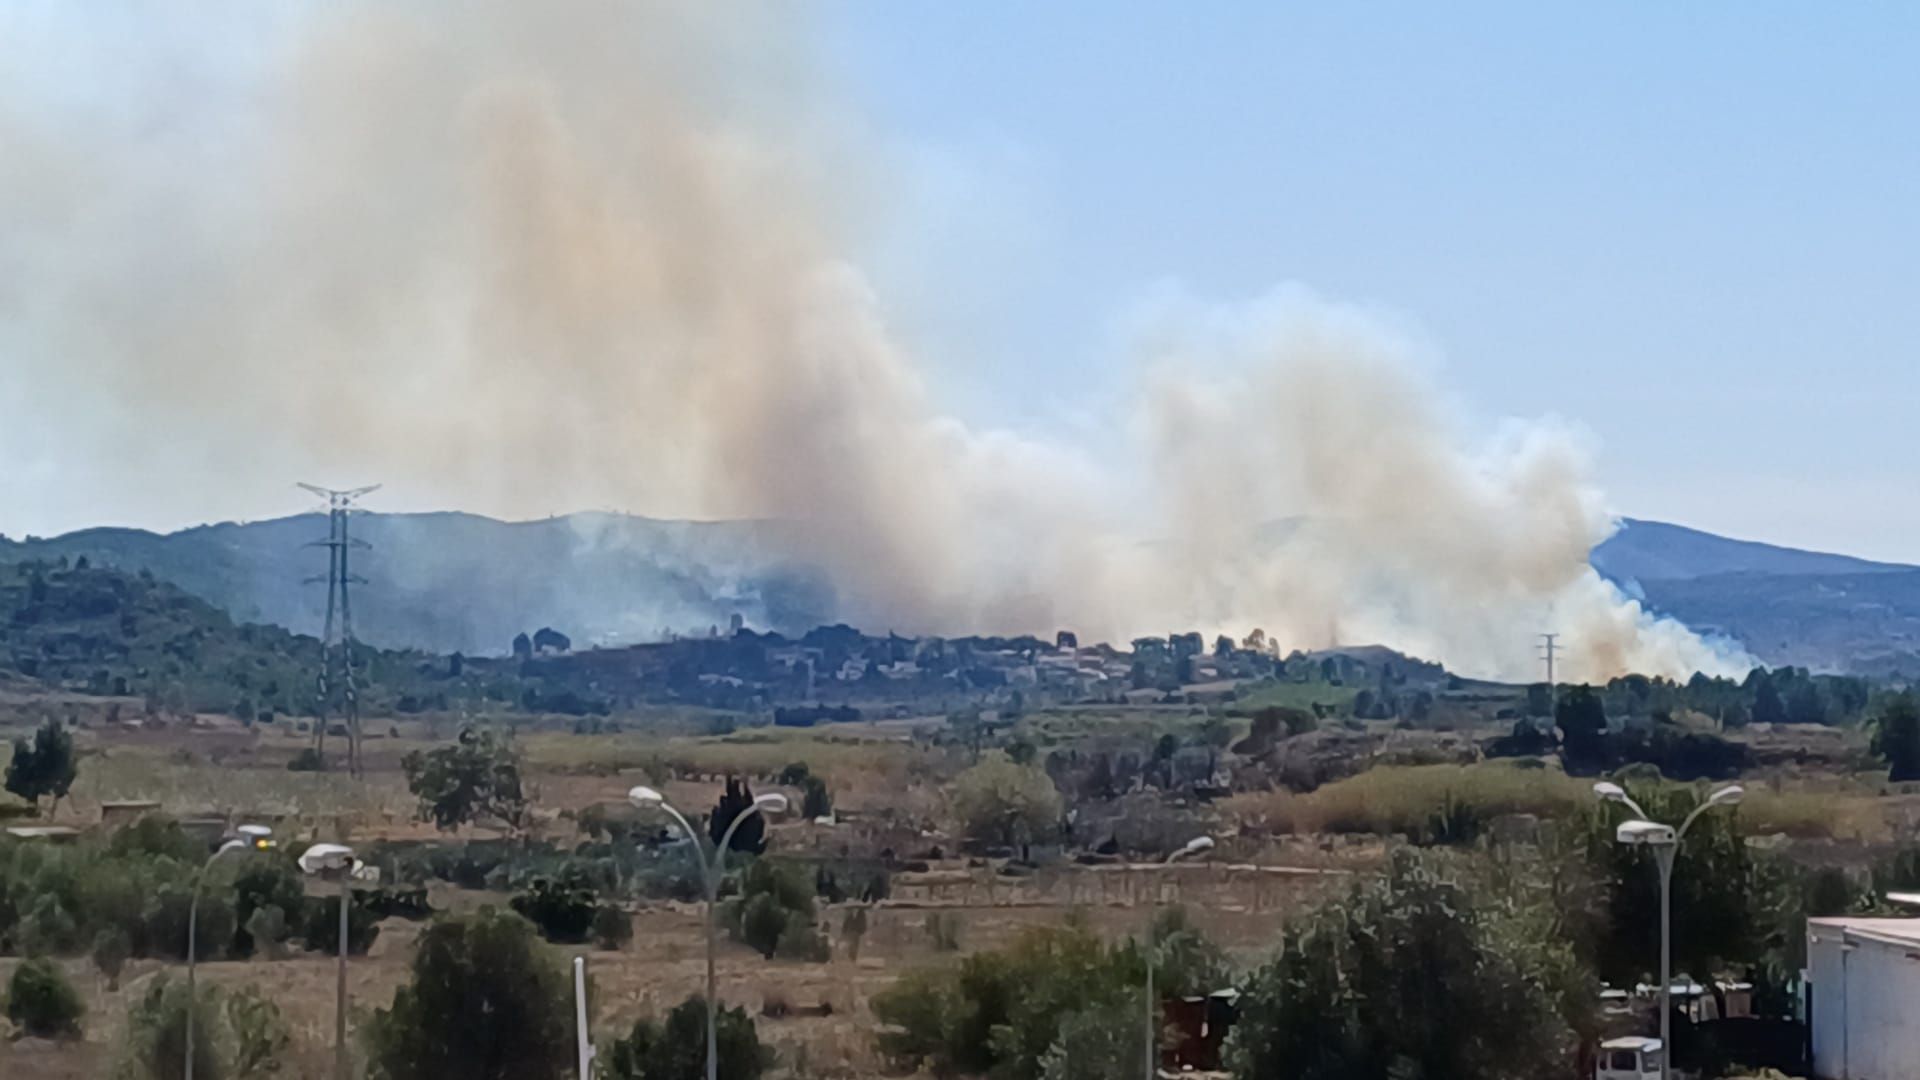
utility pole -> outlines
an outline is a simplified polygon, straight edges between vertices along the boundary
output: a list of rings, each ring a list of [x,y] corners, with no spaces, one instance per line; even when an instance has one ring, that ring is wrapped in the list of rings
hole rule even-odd
[[[317,709],[314,751],[324,757],[325,739],[331,716],[336,710],[344,722],[348,742],[347,757],[350,776],[361,775],[361,735],[354,666],[355,637],[353,632],[349,584],[366,584],[366,580],[350,572],[350,550],[371,548],[366,542],[350,537],[350,516],[360,512],[355,500],[380,488],[378,484],[352,489],[330,489],[300,482],[298,486],[327,500],[329,531],[327,539],[310,542],[309,546],[329,549],[329,573],[307,579],[308,584],[325,582],[328,589],[320,669],[317,675]]]
[[[1541,658],[1545,661],[1546,681],[1549,690],[1550,704],[1557,704],[1557,686],[1555,672],[1556,657],[1560,649],[1558,643],[1559,634],[1555,632],[1547,632],[1539,635],[1541,643]]]

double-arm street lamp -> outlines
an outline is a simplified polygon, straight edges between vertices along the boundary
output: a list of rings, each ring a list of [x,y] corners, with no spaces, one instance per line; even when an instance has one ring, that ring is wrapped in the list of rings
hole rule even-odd
[[[707,1037],[706,1080],[717,1080],[718,1073],[716,976],[715,971],[716,936],[716,913],[719,886],[724,874],[725,857],[736,830],[753,814],[765,816],[784,813],[788,806],[788,798],[775,792],[757,796],[751,805],[737,814],[720,839],[710,861],[702,847],[699,834],[684,815],[669,803],[659,791],[647,786],[635,786],[628,794],[629,801],[638,808],[663,811],[671,817],[685,833],[695,852],[701,870],[706,897],[706,987]]]
[[[1156,877],[1153,886],[1154,890],[1149,909],[1149,921],[1144,943],[1145,964],[1146,1014],[1144,1071],[1145,1080],[1155,1080],[1157,1073],[1157,1039],[1161,1018],[1155,993],[1155,978],[1156,949],[1153,939],[1155,917],[1160,909],[1160,883]],[[1206,853],[1214,849],[1215,841],[1211,836],[1202,835],[1194,838],[1182,847],[1167,856],[1163,863],[1171,864],[1181,859]]]
[[[195,1059],[195,1021],[197,1013],[196,974],[197,950],[197,910],[204,880],[215,862],[232,852],[266,850],[272,847],[271,828],[261,825],[245,824],[237,827],[234,834],[215,850],[195,876],[190,900],[187,948],[187,1017],[184,1041],[184,1080],[193,1080]]]
[[[1737,804],[1745,794],[1740,786],[1730,785],[1714,792],[1687,815],[1678,828],[1650,820],[1648,815],[1619,784],[1602,781],[1594,785],[1594,792],[1601,800],[1625,805],[1636,817],[1617,826],[1616,839],[1620,844],[1646,846],[1652,850],[1658,868],[1661,912],[1660,1003],[1661,1078],[1669,1078],[1672,1047],[1670,1038],[1671,952],[1671,880],[1678,847],[1690,828],[1701,815],[1712,808]]]
[[[349,1080],[349,1066],[346,1043],[347,995],[347,962],[349,950],[349,912],[351,904],[351,883],[354,872],[360,866],[352,848],[341,844],[321,843],[310,846],[297,861],[303,873],[325,880],[337,880],[340,885],[337,954],[335,1040],[335,1062],[336,1080]]]

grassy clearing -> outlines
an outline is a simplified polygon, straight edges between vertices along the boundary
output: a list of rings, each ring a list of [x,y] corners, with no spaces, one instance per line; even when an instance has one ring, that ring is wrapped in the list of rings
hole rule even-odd
[[[1481,819],[1512,813],[1532,813],[1546,818],[1567,813],[1591,798],[1589,783],[1567,777],[1556,769],[1523,767],[1507,761],[1467,765],[1428,765],[1376,768],[1305,794],[1283,792],[1238,796],[1228,801],[1227,811],[1274,832],[1300,835],[1318,833],[1373,833],[1383,835],[1418,832],[1451,806],[1465,808]]]
[[[156,799],[166,812],[182,816],[236,812],[302,815],[363,814],[379,817],[410,814],[415,804],[398,773],[372,773],[364,780],[354,780],[342,772],[289,772],[279,762],[250,765],[218,765],[159,749],[116,747],[103,754],[88,754],[82,761],[72,795],[83,802],[135,799]]]
[[[1310,711],[1315,703],[1344,711],[1350,709],[1359,689],[1353,687],[1336,685],[1317,679],[1302,683],[1287,681],[1269,681],[1243,687],[1234,705],[1241,710],[1256,710],[1263,707],[1280,706]]]
[[[925,751],[899,739],[865,734],[857,724],[822,728],[761,728],[719,737],[669,736],[638,734],[596,735],[539,734],[521,739],[521,747],[529,767],[540,771],[605,773],[656,769],[674,773],[768,775],[790,763],[800,761],[833,783],[878,777],[897,779],[903,786],[909,777],[924,772],[931,762]]]
[[[1842,792],[1794,790],[1778,791],[1750,786],[1738,812],[1744,829],[1750,834],[1767,835],[1783,833],[1797,839],[1833,839],[1877,843],[1893,839],[1886,803],[1868,795]]]
[[[1512,762],[1495,761],[1469,765],[1427,765],[1377,768],[1304,794],[1281,792],[1237,796],[1226,803],[1228,811],[1272,832],[1299,835],[1325,833],[1416,834],[1452,807],[1483,821],[1503,814],[1528,813],[1546,819],[1564,817],[1592,804],[1591,780],[1568,777],[1556,768],[1525,767]],[[1832,839],[1878,842],[1892,838],[1886,803],[1866,793],[1844,791],[1776,790],[1749,784],[1747,797],[1738,811],[1743,832],[1757,836],[1783,833],[1797,839]]]

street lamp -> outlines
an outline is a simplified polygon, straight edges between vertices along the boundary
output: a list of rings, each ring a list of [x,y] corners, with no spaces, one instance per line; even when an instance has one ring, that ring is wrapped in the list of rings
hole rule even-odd
[[[699,842],[699,835],[685,816],[653,788],[643,785],[632,788],[628,794],[629,802],[637,808],[659,810],[669,814],[685,833],[693,847],[701,869],[706,895],[706,981],[707,1041],[706,1072],[707,1080],[717,1080],[718,1071],[717,1030],[717,1006],[715,964],[716,942],[716,911],[719,885],[724,873],[725,856],[735,832],[751,815],[769,816],[786,812],[789,800],[782,794],[770,793],[757,796],[750,806],[735,816],[718,843],[713,858],[710,862]]]
[[[1695,821],[1709,809],[1738,804],[1744,796],[1744,789],[1737,785],[1730,785],[1714,792],[1686,816],[1678,828],[1648,820],[1649,815],[1617,784],[1602,781],[1594,785],[1594,792],[1602,801],[1622,803],[1638,816],[1623,823],[1616,830],[1616,841],[1622,845],[1645,846],[1652,850],[1658,867],[1661,904],[1660,1032],[1662,1080],[1669,1076],[1672,1047],[1670,1036],[1671,958],[1670,941],[1671,878],[1678,847]]]
[[[184,1079],[192,1080],[194,1072],[195,1046],[195,1018],[197,1014],[196,983],[197,941],[197,907],[205,877],[216,861],[230,852],[264,850],[272,848],[271,828],[259,825],[245,824],[234,830],[238,835],[228,839],[210,856],[194,878],[190,904],[187,950],[187,1017],[184,1054]]]
[[[338,844],[323,843],[310,846],[297,860],[303,873],[325,880],[337,879],[340,885],[337,955],[335,1044],[336,1080],[349,1080],[349,1067],[346,1045],[347,987],[347,960],[349,949],[349,910],[351,902],[350,886],[354,871],[360,865],[351,847]]]
[[[1153,935],[1155,917],[1160,909],[1157,878],[1149,911],[1149,923],[1144,943],[1146,974],[1145,1080],[1155,1080],[1157,1072],[1157,1039],[1160,1017],[1154,990],[1155,950]],[[1216,845],[1212,836],[1201,835],[1192,839],[1186,844],[1166,857],[1164,864],[1169,865],[1181,859],[1210,852]]]

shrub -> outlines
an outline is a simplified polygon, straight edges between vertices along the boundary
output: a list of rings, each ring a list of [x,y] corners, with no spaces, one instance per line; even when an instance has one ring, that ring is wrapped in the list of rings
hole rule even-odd
[[[1003,755],[996,755],[961,773],[953,783],[954,808],[966,833],[975,840],[1011,845],[1047,838],[1058,830],[1061,812],[1061,798],[1052,781],[1041,769],[1019,766]]]
[[[313,772],[326,771],[325,759],[316,749],[309,747],[301,750],[288,761],[286,768],[293,772]],[[304,732],[308,731],[308,726],[304,721],[299,724],[299,731]]]
[[[821,963],[831,959],[831,947],[812,920],[796,912],[790,914],[777,942],[777,955],[784,959]]]
[[[1058,1032],[1038,1063],[1041,1080],[1108,1080],[1129,1075],[1140,1068],[1142,1017],[1145,1010],[1144,993],[1127,994],[1115,1003],[1080,1009],[1068,1014],[1060,1023]]]
[[[740,919],[739,940],[760,952],[765,958],[772,958],[778,949],[780,939],[788,927],[788,913],[780,904],[777,898],[769,894],[759,894],[745,902]]]
[[[705,998],[695,996],[675,1007],[661,1022],[648,1017],[637,1021],[627,1036],[608,1045],[603,1055],[605,1080],[705,1080]],[[717,1073],[720,1080],[758,1080],[771,1065],[772,1053],[759,1042],[754,1021],[742,1008],[720,1008],[716,1018]]]
[[[741,877],[741,895],[730,907],[728,917],[734,937],[771,958],[781,951],[781,941],[790,931],[800,935],[811,931],[815,914],[814,885],[799,868],[769,859],[759,859],[749,865]],[[788,954],[811,958],[820,951],[810,945],[803,947],[796,943],[797,951]]]
[[[602,949],[612,951],[621,949],[633,937],[632,920],[628,912],[616,905],[608,904],[598,908],[594,913],[591,931],[595,944]]]
[[[126,930],[116,927],[108,927],[100,930],[95,936],[91,950],[91,958],[96,968],[106,979],[109,989],[117,989],[119,976],[131,954],[131,940]]]
[[[301,943],[309,950],[331,956],[338,954],[340,897],[335,893],[306,903],[300,931]],[[379,936],[378,917],[369,909],[362,894],[355,891],[348,909],[348,941],[349,955],[364,955]]]
[[[185,982],[175,982],[164,972],[156,975],[141,998],[128,1011],[126,1036],[118,1075],[133,1080],[176,1080],[181,1074],[189,1009]],[[202,986],[194,1021],[196,1055],[195,1080],[223,1080],[230,1075],[213,1020],[220,1014],[214,1004],[218,991]]]
[[[146,856],[163,857],[195,866],[208,855],[206,846],[186,833],[175,820],[164,815],[155,814],[143,818],[117,831],[109,842],[108,853],[118,857]]]
[[[1592,1005],[1587,980],[1568,976],[1564,946],[1545,918],[1532,925],[1516,920],[1513,899],[1460,884],[1450,865],[1405,848],[1394,856],[1386,875],[1357,884],[1349,895],[1294,921],[1275,960],[1247,980],[1238,1022],[1227,1043],[1228,1066],[1238,1076],[1423,1076],[1525,1080],[1562,1072],[1580,1040],[1569,1013]]]
[[[280,1060],[291,1043],[291,1032],[277,1005],[252,986],[226,996],[220,1012],[232,1050],[232,1072],[243,1078],[267,1075],[276,1071]]]
[[[418,1077],[459,1077],[463,1080],[558,1080],[571,1075],[572,1020],[566,979],[527,921],[514,914],[484,908],[472,915],[439,919],[422,934],[412,962],[410,982],[396,991],[391,1007],[376,1011],[369,1024],[367,1037],[373,1073],[399,1080]]]
[[[585,941],[593,928],[597,909],[597,896],[578,868],[571,867],[557,878],[536,878],[528,891],[512,898],[510,905],[513,910],[534,924],[547,940],[558,943],[579,943]]]
[[[37,1037],[78,1037],[79,1022],[84,1010],[79,996],[60,970],[50,959],[38,958],[25,961],[14,972],[7,989],[7,1018],[20,1030]]]
[[[828,817],[833,813],[833,804],[831,795],[824,781],[817,777],[808,776],[803,783],[802,816],[809,820]]]

